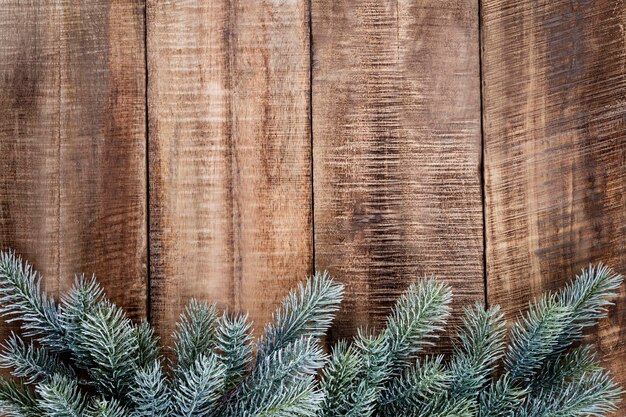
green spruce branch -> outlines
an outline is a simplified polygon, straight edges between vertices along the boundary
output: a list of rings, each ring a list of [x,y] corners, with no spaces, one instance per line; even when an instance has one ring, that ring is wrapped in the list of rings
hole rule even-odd
[[[173,335],[172,355],[164,355],[158,338],[148,322],[133,323],[120,308],[110,302],[94,278],[78,277],[72,289],[58,301],[43,292],[41,275],[10,251],[0,253],[0,314],[9,322],[18,324],[21,331],[10,335],[0,348],[0,363],[17,381],[0,379],[0,413],[9,417],[166,417],[560,417],[607,416],[615,410],[623,392],[603,368],[590,347],[581,343],[585,330],[604,317],[623,279],[604,265],[590,266],[560,291],[540,297],[508,330],[499,307],[485,308],[479,304],[467,308],[450,357],[426,355],[425,348],[434,344],[449,318],[452,294],[448,286],[434,278],[420,278],[400,297],[380,332],[362,329],[352,341],[339,341],[327,354],[321,342],[340,307],[344,289],[325,273],[315,275],[288,293],[257,340],[253,339],[251,325],[246,316],[217,311],[216,306],[193,300],[184,311]]]

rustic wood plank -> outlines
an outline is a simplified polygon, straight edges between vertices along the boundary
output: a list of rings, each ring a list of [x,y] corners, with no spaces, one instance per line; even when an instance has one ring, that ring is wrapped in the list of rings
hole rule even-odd
[[[77,273],[95,273],[113,300],[126,308],[132,317],[138,318],[146,315],[146,251],[145,109],[144,8],[141,0],[75,2],[46,0],[25,2],[11,0],[0,5],[0,167],[0,248],[13,248],[30,261],[47,276],[46,286],[54,294],[68,289]]]
[[[59,120],[59,66],[60,58],[59,43],[60,11],[54,2],[39,2],[33,1],[28,4],[16,0],[2,3],[0,10],[0,172],[0,245],[2,249],[13,248],[37,265],[48,277],[46,284],[51,291],[57,292],[62,282],[59,266],[60,234],[59,201],[58,197],[60,125]]]
[[[309,91],[308,7],[305,1],[276,2],[270,1],[154,1],[148,1],[148,27],[151,274],[152,316],[160,335],[168,337],[184,304],[192,297],[218,302],[222,307],[248,312],[258,326],[269,318],[274,306],[292,285],[312,270],[312,259]]]
[[[590,262],[603,261],[622,273],[626,272],[626,80],[626,36],[624,30],[626,6],[621,0],[583,1],[550,1],[484,0],[482,12],[483,30],[484,115],[485,137],[488,299],[491,303],[500,303],[510,315],[526,306],[529,299],[545,290],[558,288]],[[626,292],[622,291],[618,305],[596,333],[599,350],[620,380],[626,383]],[[622,404],[621,415],[626,412],[626,404]]]
[[[440,1],[435,4],[426,1],[314,0],[312,4],[313,40],[313,124],[315,264],[317,269],[326,269],[347,284],[347,300],[333,332],[332,339],[352,335],[357,327],[367,325],[379,326],[400,293],[420,275],[435,274],[451,284],[455,292],[455,312],[472,300],[483,300],[483,243],[480,165],[481,156],[479,51],[477,2]]]

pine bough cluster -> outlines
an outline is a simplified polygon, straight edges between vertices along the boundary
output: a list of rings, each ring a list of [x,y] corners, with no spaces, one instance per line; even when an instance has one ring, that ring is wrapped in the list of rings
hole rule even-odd
[[[319,341],[330,325],[343,297],[343,287],[320,273],[290,292],[256,342],[251,335],[251,325],[245,316],[218,313],[214,306],[195,301],[189,304],[178,323],[171,354],[163,354],[149,324],[133,324],[119,307],[111,303],[93,278],[78,277],[72,289],[58,303],[42,291],[40,275],[12,253],[1,253],[0,258],[0,312],[7,321],[19,323],[21,335],[12,334],[4,344],[0,361],[20,382],[0,380],[0,411],[9,417],[139,417],[162,416],[185,417],[337,417],[341,416],[412,417],[548,417],[603,416],[614,410],[622,392],[599,365],[590,348],[579,343],[585,330],[606,314],[609,302],[623,278],[602,265],[583,270],[581,275],[557,293],[544,295],[507,332],[503,316],[497,307],[486,309],[479,305],[468,308],[451,357],[424,355],[424,348],[435,341],[450,312],[451,292],[448,286],[433,279],[420,279],[401,296],[381,332],[362,330],[352,342],[341,341],[326,355]]]

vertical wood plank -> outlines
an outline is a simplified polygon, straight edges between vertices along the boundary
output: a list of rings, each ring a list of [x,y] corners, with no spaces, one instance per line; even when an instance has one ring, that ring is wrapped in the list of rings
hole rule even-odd
[[[60,108],[59,102],[60,80],[60,9],[54,1],[41,2],[35,1],[27,3],[15,0],[3,3],[0,7],[0,177],[0,248],[5,249],[12,248],[30,260],[47,276],[46,287],[55,293],[64,281],[60,276],[59,156]]]
[[[14,248],[47,276],[46,287],[53,293],[64,292],[71,284],[76,273],[95,273],[113,300],[126,308],[132,318],[144,317],[146,312],[146,254],[145,105],[144,17],[143,0],[77,2],[73,1],[12,1],[0,5],[0,167],[0,248]]]
[[[347,284],[347,299],[334,331],[333,338],[349,336],[361,325],[379,326],[401,292],[419,276],[435,274],[451,284],[455,293],[455,312],[472,300],[483,300],[483,241],[480,166],[481,157],[478,16],[477,2],[444,1],[312,0],[313,43],[313,124],[315,264],[317,269],[327,269]]]
[[[269,318],[274,306],[294,283],[312,270],[311,191],[309,105],[309,55],[308,8],[305,0],[283,2],[265,1],[148,1],[148,25],[151,284],[152,316],[160,334],[168,338],[183,306],[193,297],[217,302],[223,307],[249,312],[258,327]]]
[[[488,298],[490,302],[501,304],[510,315],[526,306],[529,299],[545,290],[558,288],[590,262],[604,261],[623,274],[626,270],[626,53],[626,5],[620,0],[584,1],[508,1],[484,0],[482,12],[483,30],[484,115],[485,139]],[[598,348],[619,380],[626,383],[626,292],[622,291],[618,304],[596,333]],[[626,404],[622,404],[621,415],[626,412]]]

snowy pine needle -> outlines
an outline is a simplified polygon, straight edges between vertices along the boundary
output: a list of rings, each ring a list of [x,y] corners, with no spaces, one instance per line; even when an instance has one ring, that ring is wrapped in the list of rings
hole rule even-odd
[[[0,413],[9,417],[440,417],[605,417],[615,410],[623,393],[595,356],[590,346],[580,344],[584,331],[606,315],[623,278],[602,264],[586,268],[560,291],[539,297],[509,330],[498,307],[485,308],[479,304],[467,308],[450,357],[424,355],[425,347],[433,345],[446,325],[452,298],[450,287],[434,278],[420,278],[406,290],[393,308],[383,330],[361,329],[353,341],[340,341],[326,354],[321,341],[340,307],[344,289],[325,273],[314,275],[289,293],[256,341],[247,316],[218,311],[214,305],[194,300],[186,307],[175,330],[169,356],[163,353],[159,340],[148,322],[134,323],[120,309],[109,301],[94,278],[78,277],[72,289],[58,302],[44,293],[40,275],[11,252],[0,252],[0,313],[7,321],[19,324],[21,331],[8,337],[0,349],[0,367],[8,369],[19,382],[0,379]]]
[[[327,273],[315,274],[304,283],[300,283],[296,290],[291,290],[273,316],[273,320],[265,326],[263,334],[258,344],[257,355],[260,359],[265,357],[303,336],[322,337],[330,327],[336,313],[339,309],[343,296],[343,286],[334,284]]]

